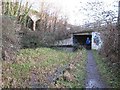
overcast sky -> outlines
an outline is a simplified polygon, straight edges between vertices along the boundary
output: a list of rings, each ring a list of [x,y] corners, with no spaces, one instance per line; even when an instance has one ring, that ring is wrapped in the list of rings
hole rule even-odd
[[[84,3],[92,1],[96,1],[96,0],[43,0],[49,3],[53,3],[51,4],[56,7],[56,8],[61,10],[61,14],[66,15],[68,18],[68,22],[72,24],[82,25],[85,21],[85,20],[87,17],[79,11],[81,5],[84,6]],[[43,1],[41,0],[23,0],[23,2],[28,1],[29,1],[30,5],[31,3],[33,7],[33,9],[38,10],[39,10],[40,6],[40,1]],[[113,2],[116,0],[98,0],[97,1],[101,1],[105,3],[104,6],[105,7],[107,7],[105,8],[110,10],[113,9],[112,4],[113,6]],[[81,2],[83,3],[80,3]]]

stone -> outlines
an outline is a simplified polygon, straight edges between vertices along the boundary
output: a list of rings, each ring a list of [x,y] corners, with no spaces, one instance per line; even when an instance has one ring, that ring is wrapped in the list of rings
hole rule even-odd
[[[63,75],[63,79],[67,81],[73,81],[74,80],[74,76],[72,75],[66,70]]]
[[[70,64],[69,68],[71,69],[69,70],[72,70],[76,68],[73,64]]]
[[[65,69],[70,72],[75,69],[77,68],[72,64],[68,64],[70,65]]]

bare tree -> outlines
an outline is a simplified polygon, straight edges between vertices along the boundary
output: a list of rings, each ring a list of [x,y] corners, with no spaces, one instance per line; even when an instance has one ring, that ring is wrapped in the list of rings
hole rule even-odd
[[[117,18],[117,9],[111,10],[108,9],[104,2],[99,1],[95,0],[97,1],[90,2],[86,2],[85,5],[87,7],[81,6],[81,10],[80,8],[81,12],[82,12],[89,18],[85,19],[88,20],[92,22],[96,22],[100,25],[98,26],[101,26],[101,24],[107,24],[111,22],[116,22]],[[116,5],[115,5],[117,2],[117,0],[115,0],[112,4],[114,5],[111,5],[111,7],[116,8]]]

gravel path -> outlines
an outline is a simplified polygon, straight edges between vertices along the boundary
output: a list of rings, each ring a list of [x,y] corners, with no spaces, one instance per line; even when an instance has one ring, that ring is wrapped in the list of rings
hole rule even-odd
[[[104,83],[100,77],[100,75],[97,68],[93,55],[92,51],[90,50],[86,51],[88,52],[88,56],[87,59],[88,57],[87,61],[87,65],[86,70],[87,70],[87,74],[86,83],[85,81],[86,88],[89,88],[87,89],[92,88],[107,88],[105,83]]]

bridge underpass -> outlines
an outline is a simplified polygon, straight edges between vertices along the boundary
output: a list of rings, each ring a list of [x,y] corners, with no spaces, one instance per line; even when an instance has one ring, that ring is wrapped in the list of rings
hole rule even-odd
[[[88,36],[91,42],[92,40],[92,35],[74,35],[73,38],[73,43],[75,44],[79,44],[77,45],[82,46],[86,48],[86,38],[87,40]],[[90,50],[92,45],[91,44],[91,43],[90,41],[90,44]]]

